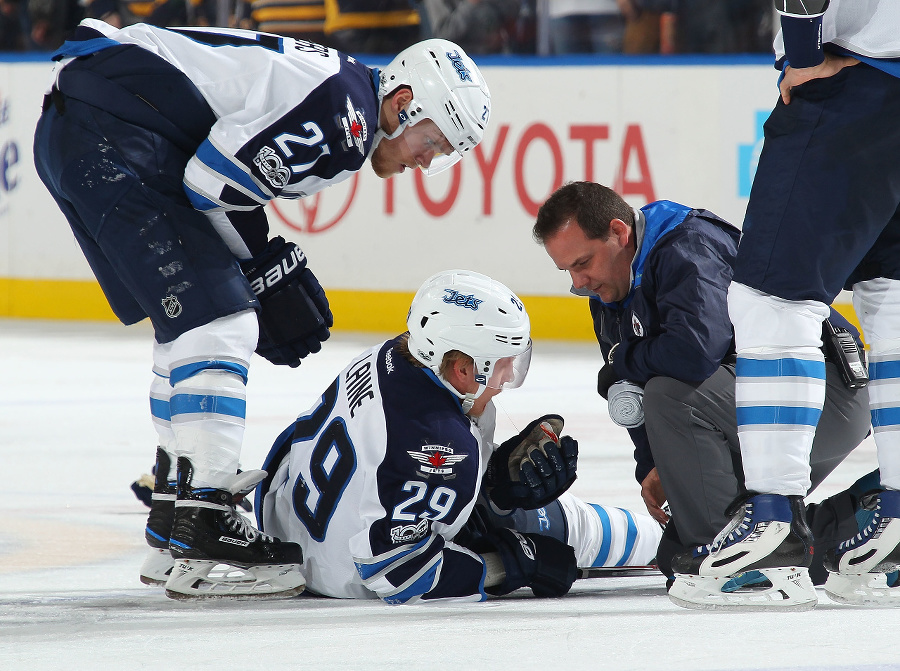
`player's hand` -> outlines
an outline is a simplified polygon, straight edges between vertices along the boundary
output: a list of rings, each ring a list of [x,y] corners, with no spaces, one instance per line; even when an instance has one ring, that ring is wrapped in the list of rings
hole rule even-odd
[[[784,76],[780,82],[779,87],[784,104],[790,104],[792,88],[803,84],[814,79],[832,77],[845,67],[857,65],[860,61],[854,58],[834,55],[826,52],[824,61],[816,66],[805,68],[793,68],[789,66],[784,70]]]
[[[669,521],[669,517],[662,506],[666,503],[666,497],[659,476],[657,468],[655,466],[645,478],[641,484],[641,495],[650,516],[664,526]]]
[[[530,423],[522,432],[500,445],[491,457],[483,481],[485,492],[494,504],[505,511],[516,508],[537,509],[552,501],[569,488],[576,478],[578,447],[577,441],[569,436],[559,436],[564,424],[563,418],[557,415],[544,415]]]
[[[577,564],[573,548],[563,542],[551,537],[533,533],[522,533],[501,527],[491,537],[494,548],[499,554],[505,572],[505,576],[502,583],[485,589],[491,594],[502,595],[528,585],[537,597],[560,597],[568,592],[577,575]]]

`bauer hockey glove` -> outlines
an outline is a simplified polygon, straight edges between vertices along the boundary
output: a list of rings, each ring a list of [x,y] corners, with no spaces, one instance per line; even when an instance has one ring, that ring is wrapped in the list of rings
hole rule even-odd
[[[484,479],[485,492],[495,505],[505,511],[516,508],[537,509],[554,500],[569,488],[576,478],[578,443],[569,436],[558,437],[564,425],[564,419],[557,415],[545,415],[533,421],[519,434],[501,444],[490,457]]]
[[[302,358],[321,350],[321,343],[329,338],[333,319],[325,293],[315,276],[307,267],[306,257],[294,243],[287,243],[281,236],[271,239],[263,253],[240,265],[261,305],[259,316],[260,334],[256,352],[276,365],[299,366]]]
[[[500,558],[505,575],[500,583],[485,588],[486,592],[495,595],[503,595],[525,586],[529,586],[537,597],[561,597],[568,592],[577,576],[577,566],[575,554],[572,547],[552,537],[531,533],[520,533],[511,529],[499,528],[489,538]]]

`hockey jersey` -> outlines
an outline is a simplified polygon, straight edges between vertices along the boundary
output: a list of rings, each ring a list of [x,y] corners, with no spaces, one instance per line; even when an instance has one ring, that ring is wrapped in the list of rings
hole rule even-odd
[[[273,198],[302,198],[348,178],[364,164],[371,152],[378,123],[377,73],[351,57],[321,45],[265,33],[223,28],[161,28],[139,23],[118,30],[100,20],[83,20],[75,39],[66,43],[55,53],[64,68],[70,59],[124,44],[133,44],[157,55],[181,71],[199,91],[214,114],[215,121],[189,161],[184,174],[184,188],[192,205],[207,215],[234,255],[244,261],[265,249],[268,229],[263,206]],[[187,122],[182,119],[171,119],[176,124]]]
[[[264,468],[270,473],[257,492],[259,524],[266,532],[302,545],[307,588],[316,594],[348,598],[380,598],[389,603],[410,603],[421,599],[484,600],[484,566],[481,557],[451,541],[466,522],[475,503],[492,445],[462,412],[459,402],[429,370],[415,367],[395,351],[395,339],[358,355],[337,377],[316,406],[294,423],[275,443]]]

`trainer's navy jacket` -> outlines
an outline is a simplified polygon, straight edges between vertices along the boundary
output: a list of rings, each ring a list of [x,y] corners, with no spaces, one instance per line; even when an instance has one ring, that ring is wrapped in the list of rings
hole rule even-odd
[[[605,358],[617,342],[613,366],[619,377],[643,385],[652,377],[665,376],[689,382],[701,382],[711,376],[726,357],[734,353],[733,333],[727,310],[727,293],[740,234],[737,228],[707,210],[692,209],[669,201],[657,201],[636,211],[637,254],[632,262],[632,289],[624,301],[608,304],[591,294],[590,306],[596,334]],[[635,444],[636,476],[640,483],[654,466],[644,425],[629,431]]]

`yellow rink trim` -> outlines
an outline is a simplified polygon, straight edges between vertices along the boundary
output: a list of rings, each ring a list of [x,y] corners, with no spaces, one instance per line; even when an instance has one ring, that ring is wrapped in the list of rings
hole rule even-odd
[[[0,317],[100,321],[116,320],[98,285],[94,280],[43,280],[0,278]],[[336,331],[359,331],[397,333],[403,328],[413,293],[331,289],[327,293],[334,315]],[[572,296],[527,296],[521,296],[531,318],[533,339],[595,341],[594,334],[586,299]],[[835,304],[836,309],[858,328],[858,321],[850,303]]]

